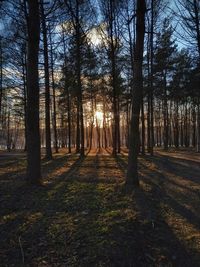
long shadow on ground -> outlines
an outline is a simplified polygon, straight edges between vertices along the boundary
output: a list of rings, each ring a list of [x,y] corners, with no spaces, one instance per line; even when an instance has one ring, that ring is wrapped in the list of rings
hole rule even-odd
[[[133,196],[137,204],[137,208],[141,216],[148,221],[151,229],[147,237],[151,240],[154,255],[159,254],[163,255],[164,264],[170,264],[173,266],[200,266],[200,208],[199,209],[200,201],[199,195],[200,185],[200,181],[198,180],[196,171],[199,167],[198,163],[175,158],[168,156],[161,156],[157,155],[153,157],[146,156],[139,159],[139,167],[141,183],[140,189],[136,190]],[[119,156],[116,160],[120,168],[125,169],[127,165],[127,156]],[[190,165],[193,164],[193,168],[189,168]]]
[[[71,158],[64,156],[58,158],[51,162],[43,162],[43,168],[47,183],[44,187],[39,188],[27,186],[17,178],[17,185],[4,186],[4,193],[1,197],[1,216],[1,247],[0,252],[1,266],[107,266],[125,267],[140,266],[198,266],[198,254],[196,248],[187,247],[185,243],[176,234],[163,211],[163,205],[184,217],[189,222],[189,215],[193,224],[197,228],[198,218],[196,212],[192,218],[189,214],[185,214],[185,207],[181,208],[174,191],[169,187],[169,193],[164,187],[163,180],[168,180],[167,186],[171,181],[159,173],[157,169],[151,170],[151,162],[149,158],[141,162],[140,167],[150,171],[142,172],[142,187],[131,195],[126,195],[123,189],[124,171],[126,164],[126,157],[114,158],[110,156],[95,155],[89,156],[82,158],[75,157]],[[196,203],[196,199],[191,199],[191,205]],[[154,164],[159,164],[156,158]],[[178,196],[184,198],[184,194]]]

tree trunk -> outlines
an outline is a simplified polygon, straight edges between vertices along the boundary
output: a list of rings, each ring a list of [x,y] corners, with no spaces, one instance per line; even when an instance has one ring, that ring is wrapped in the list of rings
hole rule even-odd
[[[22,52],[22,71],[23,87],[23,99],[24,115],[24,132],[25,140],[24,151],[28,150],[27,149],[26,141],[27,139],[27,71],[26,54],[26,49],[25,46]]]
[[[200,97],[198,97],[197,110],[197,143],[196,141],[197,145],[197,152],[200,152]]]
[[[68,152],[71,153],[71,109],[70,96],[69,89],[67,86],[67,112],[68,116],[67,114],[68,124]]]
[[[0,118],[1,116],[2,103],[3,91],[3,58],[2,45],[2,41],[0,36]]]
[[[117,152],[117,146],[118,126],[118,118],[117,99],[117,95],[116,72],[116,57],[115,53],[116,47],[115,49],[114,31],[113,27],[114,27],[113,23],[114,19],[114,13],[113,0],[111,0],[109,1],[110,5],[110,16],[109,20],[110,34],[110,42],[111,40],[110,47],[110,51],[111,69],[112,85],[113,93],[112,98],[113,96],[113,112],[114,116],[112,132],[113,141],[112,139],[113,146],[113,150],[112,152],[113,156],[116,156]]]
[[[141,145],[142,149],[141,151],[142,155],[145,155],[145,124],[144,111],[144,107],[143,98],[142,96],[141,107],[141,114],[142,130],[142,136]]]
[[[117,152],[120,153],[121,151],[121,140],[120,125],[120,114],[119,112],[120,108],[119,99],[119,95],[117,98]]]
[[[180,130],[180,144],[182,148],[183,146],[183,117],[182,108],[181,110],[181,114],[180,112],[181,117]]]
[[[103,104],[103,125],[104,139],[104,148],[107,148],[107,139],[106,124],[106,116],[105,103],[105,99],[104,97]]]
[[[80,108],[79,105],[80,105],[78,100],[78,96],[77,98],[77,109],[76,124],[76,153],[80,153],[80,110],[79,112]]]
[[[10,125],[10,111],[8,111],[7,120],[7,151],[10,152],[11,150],[11,140]]]
[[[77,118],[77,152],[80,150],[81,156],[84,156],[84,127],[83,112],[82,93],[81,73],[81,34],[80,30],[79,11],[79,4],[77,0],[76,1],[76,69],[78,93],[77,94],[77,113],[78,111]],[[80,144],[81,144],[81,148],[80,149]],[[79,123],[80,121],[80,125]]]
[[[196,143],[196,116],[195,105],[192,110],[192,145],[195,149]]]
[[[44,58],[44,62],[45,80],[45,120],[46,140],[46,159],[50,160],[51,159],[52,159],[51,140],[50,120],[50,98],[49,73],[49,69],[48,50],[47,35],[46,20],[44,12],[43,1],[42,1],[40,7],[41,5],[41,19],[42,23],[43,39]]]
[[[129,103],[127,98],[127,102],[126,117],[126,147],[129,148],[129,137],[130,129],[129,131],[130,127],[130,122],[129,124],[130,118],[130,116]]]
[[[113,48],[111,53],[112,55],[112,78],[113,96],[113,111],[114,115],[113,126],[113,150],[112,152],[113,156],[116,156],[117,152],[117,133],[118,119],[117,108],[116,91],[116,71],[114,51],[114,48]]]
[[[163,134],[164,142],[164,149],[167,150],[168,150],[169,136],[169,131],[168,114],[168,107],[167,94],[166,75],[164,75],[164,94],[163,105],[163,109],[164,125],[164,136]]]
[[[185,106],[184,122],[184,141],[185,147],[188,147],[189,146],[188,133],[188,113],[187,100]]]
[[[154,0],[151,0],[151,21],[150,38],[150,97],[149,95],[150,99],[150,154],[153,155],[154,139],[154,111],[153,102],[154,96],[153,79],[153,71],[154,73],[153,67],[154,49],[153,45],[154,31]]]
[[[54,71],[53,53],[52,41],[51,34],[52,33],[49,33],[50,35],[50,47],[51,63],[51,77],[52,83],[53,99],[53,123],[54,139],[54,144],[55,152],[58,153],[58,149],[57,132],[57,123],[56,112],[57,114],[56,107],[56,99],[55,88]]]
[[[178,99],[175,104],[175,119],[174,134],[174,143],[176,148],[180,147],[179,146],[179,116],[178,103]]]
[[[128,161],[127,173],[126,180],[126,184],[132,188],[134,185],[139,187],[138,168],[138,157],[139,135],[139,119],[141,103],[142,98],[143,78],[142,70],[143,56],[144,45],[145,23],[145,19],[146,5],[145,0],[137,0],[137,7],[136,38],[136,45],[134,63],[134,88],[132,96],[132,112],[130,132],[129,150]]]
[[[41,184],[41,170],[40,147],[40,142],[39,119],[39,85],[38,62],[39,43],[40,35],[40,27],[39,6],[38,1],[28,0],[28,9],[29,13],[28,22],[28,51],[27,74],[27,177],[28,181],[32,184]]]
[[[150,84],[151,75],[150,70],[150,32],[149,32],[147,40],[147,71],[148,83],[147,87],[148,91],[147,96],[147,150],[149,154],[151,150],[150,148],[151,144],[151,112],[151,103],[150,99],[151,95],[150,93],[151,89]]]

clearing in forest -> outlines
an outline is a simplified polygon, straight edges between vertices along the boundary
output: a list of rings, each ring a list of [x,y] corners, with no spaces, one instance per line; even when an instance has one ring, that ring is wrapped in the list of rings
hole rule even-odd
[[[127,158],[126,152],[114,158],[105,150],[98,151],[93,150],[88,155],[82,158],[74,154],[68,155],[64,153],[56,154],[53,161],[43,161],[43,169],[44,187],[30,187],[26,185],[25,176],[25,156],[22,152],[17,154],[0,153],[0,250],[1,266],[117,266],[121,267],[136,266],[200,266],[200,158],[196,153],[183,151],[169,152],[156,152],[154,157],[144,156],[139,158],[139,167],[141,182],[141,187],[132,193],[127,193],[124,189],[124,181]]]

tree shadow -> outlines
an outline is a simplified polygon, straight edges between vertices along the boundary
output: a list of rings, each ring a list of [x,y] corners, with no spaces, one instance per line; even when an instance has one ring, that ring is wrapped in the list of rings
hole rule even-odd
[[[154,172],[150,178],[147,173],[143,173],[143,183],[141,188],[135,191],[132,198],[123,192],[124,169],[126,165],[125,158],[98,155],[88,156],[82,158],[76,157],[67,163],[64,159],[58,159],[58,164],[49,162],[45,167],[52,175],[45,187],[20,187],[15,190],[8,187],[5,193],[11,194],[8,199],[9,207],[4,207],[2,213],[5,217],[1,226],[2,263],[6,266],[22,266],[22,259],[19,241],[20,236],[25,258],[25,266],[40,266],[39,264],[46,266],[118,266],[122,267],[135,266],[192,266],[197,266],[193,256],[178,239],[173,231],[167,223],[161,212],[161,198],[171,198],[157,181],[164,180],[165,178]],[[185,212],[172,200],[168,203],[181,213]],[[146,190],[145,186],[149,186],[150,191]]]
[[[135,189],[133,195],[133,201],[137,202],[138,211],[141,217],[152,225],[150,233],[145,233],[150,235],[152,246],[152,252],[153,258],[156,258],[156,251],[160,251],[159,253],[163,254],[164,265],[166,258],[173,266],[199,266],[198,261],[200,260],[199,253],[196,248],[186,247],[184,242],[178,238],[173,229],[168,223],[163,213],[163,206],[173,211],[173,213],[181,217],[196,228],[198,232],[200,225],[200,217],[188,208],[186,208],[183,204],[189,200],[190,204],[197,206],[198,198],[194,199],[188,196],[187,192],[178,192],[179,184],[173,182],[165,173],[168,169],[172,171],[170,164],[174,163],[168,160],[164,170],[161,168],[160,161],[156,156],[156,159],[147,156],[140,158],[139,166],[141,182],[141,185],[139,189]],[[120,168],[125,169],[127,166],[127,157],[119,157],[116,160]],[[148,163],[158,164],[156,169],[151,167]],[[160,160],[164,166],[165,163],[165,158]],[[174,191],[169,187],[172,183],[174,186]],[[177,173],[174,165],[173,170],[175,174]],[[192,193],[197,193],[190,188],[189,188]],[[184,190],[188,188],[187,186],[183,187]],[[157,262],[159,262],[158,258]]]
[[[151,161],[157,165],[159,169],[162,169],[164,173],[165,170],[183,178],[189,181],[190,180],[196,183],[200,184],[199,176],[200,166],[198,162],[197,161],[193,161],[190,159],[185,159],[175,158],[171,156],[155,155],[152,159],[146,155],[145,160],[150,161]]]

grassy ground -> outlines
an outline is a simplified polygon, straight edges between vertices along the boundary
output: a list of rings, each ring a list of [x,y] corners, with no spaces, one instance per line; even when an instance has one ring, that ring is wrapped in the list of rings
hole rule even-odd
[[[0,153],[0,266],[78,266],[107,266],[125,267],[142,266],[184,266],[193,267],[200,266],[200,159],[197,153],[180,151],[166,153],[158,152],[152,157],[148,156],[140,157],[140,168],[141,186],[131,194],[127,194],[124,189],[125,170],[127,163],[127,157],[126,153],[114,158],[106,153],[98,154],[94,151],[81,160],[77,155],[69,155],[62,153],[55,155],[53,161],[43,161],[43,171],[44,187],[31,187],[26,184],[25,177],[25,157],[24,153],[16,154]]]

